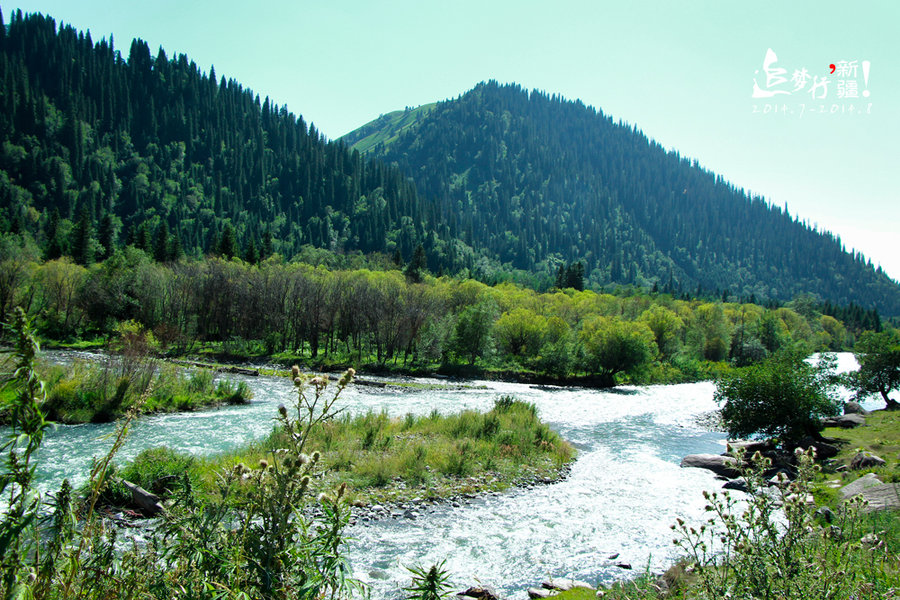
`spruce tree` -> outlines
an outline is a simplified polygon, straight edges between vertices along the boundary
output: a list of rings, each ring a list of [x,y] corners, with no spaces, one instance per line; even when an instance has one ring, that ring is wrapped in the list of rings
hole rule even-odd
[[[218,254],[224,258],[229,259],[236,255],[236,243],[233,229],[230,223],[226,223],[218,246]]]
[[[157,229],[154,245],[154,259],[158,262],[166,262],[170,256],[170,247],[169,232],[167,223],[164,221],[160,223]]]
[[[244,253],[244,260],[248,263],[253,264],[257,264],[259,261],[259,254],[256,248],[255,242],[252,237],[250,237],[246,246]]]
[[[60,216],[58,208],[54,207],[50,214],[46,232],[47,241],[45,249],[45,259],[50,260],[59,258],[65,253],[60,242],[58,227],[59,229]]]
[[[413,283],[420,283],[422,280],[422,273],[427,271],[427,259],[424,248],[420,243],[415,249],[412,258],[406,268],[405,271],[406,278]]]
[[[73,259],[79,264],[87,266],[94,262],[93,231],[92,225],[87,207],[83,207],[81,211],[79,219],[72,231],[70,247]]]

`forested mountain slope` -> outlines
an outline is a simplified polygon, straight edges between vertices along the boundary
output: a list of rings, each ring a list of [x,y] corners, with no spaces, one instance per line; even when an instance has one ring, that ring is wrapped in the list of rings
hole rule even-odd
[[[389,114],[342,138],[348,143],[403,168],[416,182],[420,196],[436,203],[449,224],[450,234],[522,270],[545,269],[559,262],[584,261],[589,278],[593,281],[725,290],[748,297],[786,299],[805,291],[839,303],[859,302],[891,314],[900,314],[900,286],[861,256],[845,252],[839,239],[830,233],[817,231],[762,199],[749,195],[675,152],[667,152],[636,129],[617,122],[583,103],[490,81],[457,98],[429,106],[410,123],[409,111]]]
[[[288,259],[320,248],[342,256],[376,253],[411,262],[421,244],[431,272],[460,273],[491,282],[511,277],[546,289],[560,266],[583,261],[588,284],[629,283],[675,291],[718,290],[755,299],[788,299],[800,292],[811,292],[835,304],[856,303],[892,316],[900,313],[900,286],[859,257],[844,252],[838,239],[813,230],[759,199],[750,199],[723,181],[583,104],[494,83],[483,84],[456,99],[384,116],[341,141],[328,141],[300,117],[211,70],[207,75],[183,53],[169,58],[161,48],[154,57],[146,41],[134,40],[125,58],[110,40],[92,41],[91,36],[42,16],[15,13],[0,30],[0,234],[28,234],[47,260],[68,254],[83,265],[103,259],[128,244],[144,249],[158,261],[213,254],[256,262],[276,252]]]
[[[134,40],[125,59],[109,40],[93,41],[90,36],[44,16],[16,13],[0,32],[0,231],[31,232],[49,259],[67,253],[83,264],[105,257],[126,243],[138,244],[161,260],[183,253],[263,256],[276,251],[289,258],[306,245],[338,251],[401,253],[408,260],[416,246],[424,241],[436,256],[436,238],[427,236],[422,224],[432,221],[412,184],[395,169],[362,158],[339,143],[327,141],[307,122],[232,80],[217,79],[213,68],[207,76],[183,54],[169,58],[162,49],[153,57],[146,41]]]

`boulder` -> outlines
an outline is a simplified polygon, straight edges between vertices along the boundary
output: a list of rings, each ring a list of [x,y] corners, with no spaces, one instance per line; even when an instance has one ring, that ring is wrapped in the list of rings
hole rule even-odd
[[[712,471],[718,475],[733,478],[740,474],[739,469],[740,464],[738,460],[733,457],[710,454],[694,454],[684,457],[681,463],[681,467],[703,468]]]
[[[851,470],[859,470],[883,466],[887,463],[885,460],[867,451],[863,451],[856,454],[851,461],[850,466]]]
[[[583,588],[592,589],[594,588],[588,583],[583,581],[572,579],[550,579],[552,580],[542,582],[542,587],[549,590],[563,591],[567,591],[573,588],[579,587]]]
[[[868,415],[869,411],[865,410],[858,402],[849,401],[844,404],[843,410],[845,415],[854,414],[864,415]]]
[[[867,488],[880,485],[884,483],[873,473],[868,473],[840,489],[840,494],[842,499],[846,500],[860,493]]]
[[[832,458],[839,453],[839,449],[835,446],[826,442],[821,439],[817,439],[812,437],[806,437],[798,442],[797,447],[804,449],[808,448],[811,446],[815,448],[816,452],[816,459],[823,460]]]
[[[543,588],[533,587],[529,587],[527,591],[528,596],[533,600],[545,599],[555,595],[559,592],[557,591]]]
[[[480,600],[500,600],[500,596],[494,588],[490,586],[473,586],[464,591],[456,595],[457,600],[469,600],[473,598]]]
[[[863,512],[873,512],[883,510],[896,510],[900,509],[900,484],[894,483],[888,483],[865,488],[860,495],[868,504],[863,508]]]
[[[742,477],[738,477],[730,480],[723,485],[723,489],[734,490],[744,492],[748,492],[748,487],[746,479]]]
[[[858,426],[862,426],[866,424],[866,418],[861,414],[844,414],[844,415],[829,417],[822,420],[823,426],[828,427],[853,428]]]
[[[824,506],[816,510],[815,515],[823,519],[827,523],[832,523],[837,517],[833,510],[826,506]]]

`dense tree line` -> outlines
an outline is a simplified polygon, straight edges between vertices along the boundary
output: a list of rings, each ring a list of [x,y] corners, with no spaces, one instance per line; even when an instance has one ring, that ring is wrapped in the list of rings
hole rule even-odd
[[[784,301],[805,290],[837,306],[850,303],[900,315],[900,287],[858,255],[845,253],[838,239],[815,230],[647,140],[639,131],[617,123],[581,103],[494,83],[483,84],[457,99],[378,121],[388,129],[401,122],[373,151],[387,161],[369,160],[339,142],[328,141],[300,117],[213,71],[205,73],[182,53],[170,58],[161,48],[154,57],[145,41],[132,40],[126,59],[111,40],[93,38],[44,16],[16,12],[0,32],[0,233],[30,234],[45,260],[68,256],[83,266],[107,259],[126,246],[138,247],[160,264],[207,255],[238,257],[253,265],[276,254],[344,267],[381,263],[390,255],[414,282],[425,272],[458,274],[490,283],[513,280],[545,291],[553,286],[594,287],[625,282],[686,297],[712,293],[763,302]],[[347,141],[372,132],[371,126]]]
[[[569,288],[542,293],[507,282],[492,287],[471,279],[436,278],[423,271],[415,279],[397,267],[386,270],[355,269],[333,270],[300,262],[285,262],[276,255],[255,265],[238,259],[179,260],[167,263],[155,262],[150,254],[132,246],[88,267],[64,257],[42,262],[33,241],[7,233],[0,238],[0,271],[11,275],[0,279],[0,301],[6,318],[15,306],[24,306],[43,335],[58,339],[81,339],[107,335],[123,322],[134,321],[153,333],[163,351],[177,354],[199,350],[201,344],[213,344],[223,351],[238,355],[286,353],[315,361],[428,367],[473,365],[531,371],[561,377],[583,374],[596,376],[609,385],[623,374],[636,375],[653,365],[668,364],[687,376],[699,376],[700,361],[730,361],[738,365],[754,363],[785,347],[803,344],[803,351],[844,349],[855,340],[840,321],[818,312],[807,298],[800,298],[785,306],[771,309],[747,303],[681,299],[624,288],[617,295]]]
[[[457,98],[417,110],[388,115],[344,137],[350,143],[400,166],[416,180],[420,194],[437,202],[449,220],[450,234],[515,268],[548,272],[552,278],[561,264],[583,261],[587,278],[595,284],[615,282],[684,290],[728,290],[739,297],[784,301],[802,292],[810,292],[841,306],[854,302],[892,314],[900,313],[900,286],[860,254],[846,252],[838,236],[820,230],[755,196],[751,196],[676,152],[668,152],[634,127],[616,121],[591,107],[538,91],[528,92],[518,86],[487,82]],[[403,128],[394,132],[394,123],[402,121]]]
[[[95,42],[91,36],[44,16],[15,12],[6,28],[0,16],[0,221],[0,231],[29,232],[49,259],[67,255],[83,266],[104,259],[127,244],[141,248],[162,262],[184,255],[238,256],[254,263],[276,252],[290,257],[308,248],[398,254],[408,262],[419,244],[428,253],[431,268],[460,269],[467,260],[445,234],[427,227],[440,219],[417,195],[415,188],[397,169],[363,158],[340,143],[328,141],[311,124],[232,80],[218,79],[212,67],[207,75],[183,54],[170,57],[161,48],[154,57],[147,43],[136,38],[124,58],[111,39]]]

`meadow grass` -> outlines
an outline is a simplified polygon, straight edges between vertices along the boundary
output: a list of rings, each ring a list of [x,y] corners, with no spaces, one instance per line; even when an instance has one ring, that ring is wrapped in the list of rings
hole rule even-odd
[[[113,357],[107,357],[98,362],[77,361],[67,366],[45,364],[40,366],[40,376],[45,382],[46,398],[41,406],[48,420],[69,424],[93,422],[109,422],[120,418],[138,403],[145,390],[149,390],[140,402],[140,414],[164,412],[190,411],[217,404],[246,404],[253,394],[245,382],[233,382],[223,379],[216,381],[208,369],[185,369],[150,361],[129,365]],[[10,406],[18,388],[16,382],[10,381],[0,391],[0,423],[9,419],[3,407]]]
[[[319,424],[309,435],[309,448],[320,452],[323,477],[310,483],[312,488],[330,489],[340,482],[348,484],[348,500],[360,504],[455,496],[460,494],[502,490],[521,482],[556,478],[575,455],[574,449],[539,419],[534,405],[503,396],[490,411],[483,413],[470,410],[444,416],[435,411],[427,415],[392,418],[384,412],[371,412],[356,416],[342,415]],[[172,484],[181,473],[188,473],[194,488],[202,493],[215,494],[216,474],[240,464],[255,465],[272,459],[279,449],[287,447],[286,432],[276,429],[267,438],[238,451],[210,458],[190,458],[167,449],[153,449],[144,452],[120,471],[120,476],[164,496],[169,492],[164,484]]]

